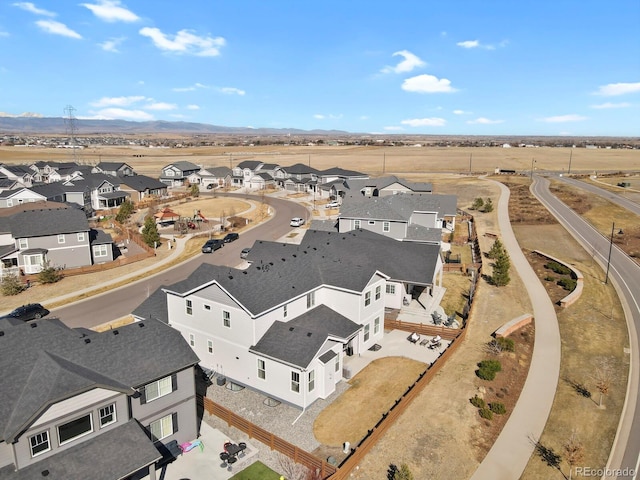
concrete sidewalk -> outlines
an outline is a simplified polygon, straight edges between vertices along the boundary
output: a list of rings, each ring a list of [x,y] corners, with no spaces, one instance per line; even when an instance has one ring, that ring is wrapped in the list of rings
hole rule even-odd
[[[498,204],[498,218],[502,241],[510,256],[512,265],[521,277],[531,301],[535,320],[535,340],[529,372],[525,384],[515,407],[497,440],[472,477],[472,480],[514,480],[520,478],[545,427],[554,399],[559,376],[561,353],[561,344],[557,317],[552,303],[546,291],[520,249],[510,224],[508,212],[509,189],[501,183],[495,182],[501,189],[501,194]]]

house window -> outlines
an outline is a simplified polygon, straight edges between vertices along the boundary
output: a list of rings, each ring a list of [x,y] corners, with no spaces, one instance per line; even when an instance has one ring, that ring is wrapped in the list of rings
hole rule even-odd
[[[334,368],[335,372],[339,372],[340,368],[340,357],[341,356],[337,355],[335,361],[335,366]]]
[[[395,295],[395,290],[396,286],[392,284],[387,284],[386,287],[386,293],[391,295]]]
[[[284,305],[283,310],[283,318],[286,318],[288,314],[288,312],[287,305]]]
[[[292,371],[291,374],[291,390],[294,392],[299,393],[300,389],[300,376],[299,372]]]
[[[174,413],[161,418],[155,421],[150,423],[149,428],[151,435],[153,441],[161,440],[169,436],[178,431],[177,424],[177,414]]]
[[[84,242],[85,240],[85,234],[84,232],[81,232],[77,233],[77,241],[80,242]]]
[[[186,302],[186,314],[191,315],[193,314],[193,308],[192,301],[187,299]]]
[[[90,433],[93,431],[92,418],[91,414],[89,414],[72,421],[61,425],[57,427],[59,441],[59,445],[62,445],[82,436]]]
[[[115,404],[112,404],[105,407],[99,409],[100,426],[101,428],[113,423],[116,421],[116,415]]]
[[[360,229],[361,227],[361,220],[354,220],[354,229]]]
[[[266,378],[266,368],[265,361],[261,359],[257,359],[258,365],[258,378],[265,380]]]
[[[168,376],[159,380],[146,385],[144,389],[145,395],[144,394],[145,403],[147,403],[169,394],[175,390],[173,380],[174,376]]]
[[[378,334],[380,330],[380,317],[376,317],[374,321],[374,335]]]
[[[366,324],[364,328],[364,342],[366,342],[369,340],[370,334],[370,324]]]
[[[213,354],[214,353],[213,342],[212,340],[208,340],[207,343],[207,349],[209,354]]]
[[[223,325],[228,328],[230,328],[230,312],[226,311],[223,311]]]
[[[174,176],[175,174],[173,170],[166,170],[165,173],[166,176]]]
[[[95,245],[93,246],[94,258],[103,257],[107,257],[108,255],[108,250],[107,245]]]
[[[29,438],[31,452],[31,456],[34,457],[50,450],[49,436],[48,431],[45,431],[30,437]]]
[[[27,249],[28,247],[28,239],[26,238],[22,238],[18,239],[18,245],[19,249]]]
[[[390,222],[386,221],[384,221],[383,224],[383,232],[390,232]]]
[[[7,207],[12,207],[13,205],[13,199],[8,199],[7,202]]]
[[[306,297],[307,303],[307,307],[308,309],[314,306],[315,304],[315,291],[311,291],[313,292],[309,292]]]
[[[381,287],[379,284],[375,289],[375,300],[379,300],[381,296]]]
[[[308,391],[310,392],[314,390],[315,386],[315,370],[310,370],[312,371],[308,372]]]
[[[189,342],[190,346],[194,347],[195,345],[195,335],[193,334],[189,334]]]
[[[211,310],[211,306],[207,304],[204,304],[203,306],[204,310],[210,311]]]
[[[63,234],[58,234],[57,237],[58,244],[64,244],[65,242],[65,235]]]
[[[367,291],[365,294],[365,299],[364,303],[365,307],[370,305],[371,301],[371,291]]]

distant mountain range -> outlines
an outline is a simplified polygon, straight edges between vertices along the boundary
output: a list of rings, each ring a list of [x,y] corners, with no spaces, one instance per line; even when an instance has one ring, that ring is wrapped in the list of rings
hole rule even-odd
[[[349,132],[334,130],[305,130],[290,128],[277,129],[269,128],[229,127],[199,123],[185,122],[151,121],[138,122],[122,120],[97,120],[75,119],[75,135],[112,134],[138,134],[151,133],[158,134],[162,133],[187,134],[234,134],[257,135],[284,135],[291,134],[298,135],[302,134],[313,135],[349,135]],[[69,134],[68,120],[62,117],[40,117],[36,115],[6,116],[0,115],[0,134]]]

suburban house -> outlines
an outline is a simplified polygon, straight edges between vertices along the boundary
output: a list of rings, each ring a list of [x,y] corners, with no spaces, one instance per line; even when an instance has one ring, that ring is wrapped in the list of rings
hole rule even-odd
[[[320,183],[326,183],[331,182],[337,180],[349,180],[368,179],[370,175],[363,173],[344,169],[337,167],[332,168],[321,171],[318,172],[318,179]]]
[[[0,208],[8,208],[25,203],[29,203],[45,201],[47,200],[46,196],[35,192],[28,188],[22,188],[11,190],[5,190],[0,193]]]
[[[13,180],[17,182],[21,185],[25,187],[29,187],[33,184],[34,180],[34,173],[30,167],[25,165],[14,165],[0,164],[0,175],[8,179]]]
[[[251,160],[247,160],[240,163],[233,168],[231,181],[234,186],[242,186],[252,190],[263,190],[269,188],[274,188],[276,184],[274,177],[274,173],[278,167],[276,164],[264,164],[263,162]]]
[[[90,228],[84,211],[62,204],[50,202],[39,202],[20,205],[2,210],[0,218],[0,258],[3,268],[13,272],[17,269],[25,274],[39,273],[46,264],[56,267],[71,268],[85,266],[108,261],[113,259],[113,242],[108,234]]]
[[[453,230],[455,226],[455,217],[457,209],[457,199],[455,195],[414,194],[398,193],[394,195],[376,196],[369,197],[358,194],[348,195],[342,199],[338,221],[338,232],[364,229],[399,240],[415,242],[441,243],[443,229]]]
[[[139,202],[148,197],[161,198],[168,196],[167,190],[168,186],[156,179],[143,175],[134,175],[132,176],[124,176],[119,178],[119,191],[129,194],[130,199],[134,202]]]
[[[0,192],[7,190],[10,190],[22,187],[22,185],[15,180],[11,179],[10,179],[4,175],[0,174]]]
[[[187,179],[191,174],[196,173],[200,170],[200,166],[194,164],[186,161],[180,161],[168,165],[162,168],[162,172],[160,177],[160,181],[166,184],[170,187],[182,186],[186,183]]]
[[[90,197],[92,210],[96,211],[106,209],[116,208],[129,198],[129,193],[120,190],[121,178],[103,174],[87,174],[81,179],[75,179],[63,182],[64,187],[74,187],[83,191],[88,190]]]
[[[172,459],[177,445],[194,440],[198,435],[194,367],[199,359],[177,331],[158,321],[148,320],[101,332],[66,327],[58,318],[26,322],[3,318],[0,322],[0,363],[3,374],[0,378],[0,480],[29,480],[46,477],[56,480],[82,480],[93,479],[118,480],[149,475],[150,480],[157,480],[156,471],[163,463]]]
[[[124,177],[136,175],[136,174],[133,168],[127,164],[122,162],[101,162],[91,169],[92,173],[101,173],[112,176]]]
[[[198,184],[208,188],[209,184],[214,186],[211,188],[223,188],[231,185],[232,181],[232,170],[228,167],[221,166],[223,167],[204,167],[197,172],[190,175],[188,180],[190,184]]]
[[[34,176],[34,181],[47,183],[57,180],[52,180],[52,176],[56,178],[54,174],[60,170],[76,169],[80,166],[75,162],[53,162],[39,161],[29,166]],[[60,177],[59,174],[57,177],[59,182]]]
[[[359,192],[366,197],[393,195],[399,193],[410,193],[431,194],[433,190],[432,184],[425,182],[410,182],[395,176],[382,177],[365,179],[352,179],[344,182],[345,189],[350,193]]]
[[[226,378],[233,388],[247,387],[261,392],[266,396],[304,409],[320,398],[325,398],[335,391],[336,384],[349,375],[345,365],[350,357],[366,350],[382,338],[385,308],[401,308],[414,295],[431,294],[438,278],[442,282],[442,263],[437,245],[401,242],[367,231],[340,233],[308,230],[300,245],[263,241],[255,242],[249,255],[251,266],[245,270],[207,264],[203,264],[185,280],[159,289],[132,313],[141,322],[150,317],[166,322],[181,333],[201,359],[200,364]]]
[[[75,179],[81,179],[86,175],[91,173],[91,167],[87,165],[82,165],[80,166],[76,165],[76,166],[65,168],[60,168],[54,171],[49,174],[47,183],[61,182],[70,180]]]

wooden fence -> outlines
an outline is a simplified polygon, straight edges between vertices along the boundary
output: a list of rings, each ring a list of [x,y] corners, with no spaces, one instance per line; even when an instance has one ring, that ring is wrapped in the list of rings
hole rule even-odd
[[[419,323],[405,322],[397,319],[385,318],[384,323],[384,328],[387,330],[395,329],[408,332],[410,333],[415,332],[421,335],[432,336],[440,335],[443,339],[451,341],[460,335],[461,329],[448,328],[441,325],[436,325]]]

